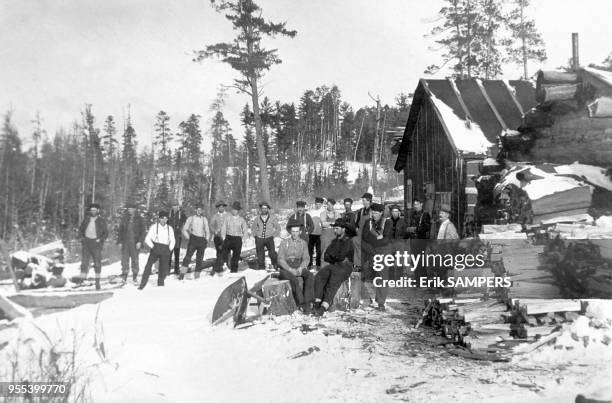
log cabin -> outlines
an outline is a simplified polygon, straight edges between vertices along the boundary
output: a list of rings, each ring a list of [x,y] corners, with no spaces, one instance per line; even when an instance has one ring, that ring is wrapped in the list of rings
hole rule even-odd
[[[524,113],[536,105],[534,85],[527,81],[512,81],[468,79],[421,79],[415,91],[394,169],[404,173],[404,198],[405,208],[410,208],[411,200],[415,197],[425,200],[426,209],[435,214],[440,205],[447,204],[452,210],[452,220],[462,235],[470,235],[468,222],[474,218],[477,192],[470,178],[478,174],[480,163],[488,156],[497,157],[499,137],[503,131],[517,130],[522,123]],[[436,231],[431,231],[433,237]]]

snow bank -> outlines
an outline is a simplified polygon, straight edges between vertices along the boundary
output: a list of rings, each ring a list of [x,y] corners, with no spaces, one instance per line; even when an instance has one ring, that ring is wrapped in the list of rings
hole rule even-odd
[[[470,152],[478,154],[486,154],[488,148],[494,145],[488,141],[478,124],[474,122],[464,120],[457,116],[450,107],[440,100],[433,94],[431,94],[431,100],[440,113],[445,124],[449,132],[448,134],[451,138],[457,149],[466,152]]]
[[[556,166],[555,171],[560,174],[575,175],[590,183],[603,188],[612,192],[612,179],[606,175],[606,169],[597,166],[582,164],[575,162],[573,164]]]
[[[610,72],[594,68],[588,67],[584,67],[583,69],[588,72],[605,82],[611,87],[612,87],[612,72]]]

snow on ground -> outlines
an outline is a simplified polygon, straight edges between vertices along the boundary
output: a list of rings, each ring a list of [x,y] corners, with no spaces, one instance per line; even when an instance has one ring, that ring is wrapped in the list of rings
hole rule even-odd
[[[5,341],[10,344],[0,351],[0,362],[5,362],[14,348],[17,334],[27,335],[42,343],[41,328],[52,341],[75,332],[81,346],[76,358],[90,378],[89,389],[94,402],[302,402],[390,402],[394,401],[463,402],[483,401],[492,402],[571,402],[578,393],[593,394],[607,384],[610,362],[603,353],[609,354],[610,349],[570,360],[535,360],[529,355],[504,364],[472,361],[450,355],[435,345],[435,338],[429,330],[412,328],[422,309],[422,295],[404,296],[405,303],[390,302],[386,314],[368,309],[345,313],[331,313],[320,319],[297,314],[283,317],[264,317],[249,327],[234,329],[228,326],[211,327],[210,317],[214,302],[221,291],[234,278],[206,276],[196,280],[181,282],[170,277],[165,287],[155,287],[155,278],[143,292],[130,285],[117,291],[114,297],[99,304],[99,322],[95,325],[97,305],[85,305],[75,309],[41,316],[0,332],[0,346]],[[241,273],[251,285],[265,273],[247,270]],[[95,334],[104,345],[104,361],[93,347]],[[608,315],[611,309],[593,307],[593,315]],[[3,364],[0,371],[10,370]],[[565,350],[557,350],[561,358]]]
[[[360,173],[366,170],[371,178],[372,172],[372,164],[353,161],[345,161],[344,165],[347,170],[347,182],[350,184],[354,184]],[[325,172],[329,175],[331,174],[334,162],[332,161],[325,161],[321,162],[304,163],[301,167],[301,179],[303,182],[310,166],[314,173],[315,168],[317,172],[321,171]],[[381,166],[377,166],[377,177],[380,181],[386,178],[386,174]]]

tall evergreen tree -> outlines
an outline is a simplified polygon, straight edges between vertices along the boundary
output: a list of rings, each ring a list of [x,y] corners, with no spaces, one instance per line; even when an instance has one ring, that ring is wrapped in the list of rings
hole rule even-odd
[[[172,153],[170,147],[170,145],[173,139],[173,135],[170,129],[169,124],[170,118],[165,111],[161,110],[156,116],[156,120],[154,126],[155,134],[154,143],[158,151],[158,160],[162,170],[162,176],[165,181],[167,170],[171,167]]]
[[[259,83],[264,74],[274,65],[282,62],[275,49],[266,49],[262,47],[262,39],[266,36],[273,37],[277,35],[292,37],[296,36],[296,31],[287,30],[284,23],[275,23],[265,20],[262,16],[262,9],[252,0],[211,0],[212,5],[219,12],[223,12],[232,25],[237,34],[233,42],[208,45],[205,50],[197,51],[195,61],[201,61],[206,58],[213,57],[218,57],[240,73],[241,78],[235,80],[235,87],[240,91],[250,95],[253,109],[258,156],[260,168],[261,196],[263,200],[270,200],[270,192],[268,178],[267,163],[259,105],[260,88]]]
[[[541,35],[536,28],[535,21],[527,16],[527,9],[530,4],[529,0],[514,0],[512,3],[512,8],[507,15],[506,20],[511,37],[505,41],[507,52],[511,61],[523,66],[523,78],[527,80],[529,76],[528,67],[528,61],[533,60],[541,62],[547,59],[544,41]]]

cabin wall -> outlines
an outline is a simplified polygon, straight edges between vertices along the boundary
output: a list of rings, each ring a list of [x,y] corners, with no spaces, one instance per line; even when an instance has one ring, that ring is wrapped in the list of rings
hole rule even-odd
[[[447,137],[443,127],[429,99],[426,99],[422,104],[414,130],[411,136],[411,143],[409,153],[404,171],[406,187],[412,184],[412,196],[423,200],[425,196],[424,185],[431,182],[435,185],[435,192],[447,192],[451,194],[452,220],[461,234],[466,203],[465,192],[465,160],[456,154]],[[406,199],[405,204],[409,207],[411,201]]]

